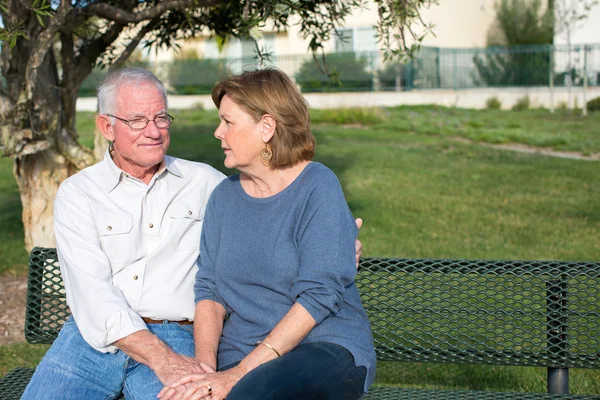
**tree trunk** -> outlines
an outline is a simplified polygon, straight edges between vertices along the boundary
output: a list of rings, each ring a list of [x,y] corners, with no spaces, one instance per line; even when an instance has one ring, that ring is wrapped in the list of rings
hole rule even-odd
[[[53,227],[53,202],[60,183],[77,170],[61,155],[52,150],[46,150],[35,154],[15,158],[13,171],[19,188],[23,211],[23,218],[25,237],[25,245],[28,252],[35,246],[55,247],[55,243]]]
[[[75,107],[79,85],[85,76],[71,76],[60,79],[57,60],[51,41],[44,53],[32,56],[42,28],[36,19],[27,23],[31,40],[19,39],[14,47],[4,49],[0,57],[3,76],[6,77],[6,88],[3,93],[4,97],[3,105],[0,109],[0,143],[4,155],[12,157],[14,161],[13,173],[19,189],[22,205],[25,248],[29,251],[35,246],[55,247],[53,223],[53,203],[60,183],[78,170],[92,164],[95,160],[90,150],[84,148],[78,143],[75,128]],[[33,78],[28,77],[26,66],[35,57],[40,61]],[[28,10],[22,10],[21,19],[32,15]],[[26,89],[26,83],[32,86],[30,93]],[[22,3],[13,3],[14,7],[22,7]]]

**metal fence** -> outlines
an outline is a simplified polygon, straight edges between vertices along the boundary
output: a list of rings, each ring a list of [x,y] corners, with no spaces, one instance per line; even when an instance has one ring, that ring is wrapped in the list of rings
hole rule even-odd
[[[207,94],[221,76],[266,66],[275,66],[287,73],[299,84],[303,92],[394,91],[422,89],[459,89],[485,87],[523,87],[600,85],[600,44],[594,45],[560,46],[546,45],[465,49],[456,49],[424,47],[413,60],[403,63],[396,61],[384,61],[380,53],[328,53],[324,62],[319,58],[315,59],[311,54],[280,56],[275,55],[261,63],[257,58],[179,60],[168,62],[138,63],[137,65],[152,70],[167,86],[173,94]],[[96,68],[81,88],[80,95],[93,95],[96,87],[105,72]]]

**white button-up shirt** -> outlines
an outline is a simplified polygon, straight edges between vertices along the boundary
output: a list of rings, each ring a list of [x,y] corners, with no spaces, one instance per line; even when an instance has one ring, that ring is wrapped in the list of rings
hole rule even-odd
[[[94,348],[102,352],[115,352],[116,348],[112,343],[137,331],[147,329],[142,317],[172,320],[193,320],[195,307],[193,288],[199,253],[201,231],[206,203],[215,186],[224,178],[223,174],[207,165],[166,156],[161,168],[147,185],[116,167],[108,152],[102,161],[73,175],[61,184],[54,205],[54,223],[58,254],[69,307],[85,340]]]

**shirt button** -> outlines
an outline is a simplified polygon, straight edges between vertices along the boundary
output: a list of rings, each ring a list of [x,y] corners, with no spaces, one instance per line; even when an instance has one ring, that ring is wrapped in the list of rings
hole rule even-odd
[[[110,231],[112,230],[112,226],[107,226],[107,230]]]
[[[188,211],[189,215],[192,215],[193,214],[192,211]]]
[[[154,225],[151,223],[149,224],[149,228],[153,228]]]
[[[133,278],[135,280],[139,279],[138,278],[138,275],[134,275]]]

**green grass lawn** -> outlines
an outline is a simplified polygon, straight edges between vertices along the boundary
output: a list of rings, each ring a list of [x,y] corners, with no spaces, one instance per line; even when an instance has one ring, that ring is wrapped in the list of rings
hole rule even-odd
[[[589,154],[600,152],[600,113],[593,113],[587,118],[538,110],[519,112],[484,110],[480,111],[435,107],[398,107],[372,110],[316,110],[312,112],[313,128],[318,144],[315,160],[332,168],[342,183],[350,209],[365,221],[360,237],[364,243],[364,256],[500,259],[600,260],[600,163],[519,153],[480,146],[476,143],[518,143]],[[545,369],[478,366],[454,366],[430,364],[393,365],[383,362],[378,371],[378,383],[420,387],[453,387],[510,391],[544,391]],[[213,136],[217,121],[216,112],[173,110],[174,121],[170,154],[190,159],[204,161],[229,174],[222,166],[223,157],[219,143]],[[0,274],[25,274],[27,256],[23,248],[18,191],[12,177],[10,160],[0,159],[0,252]],[[36,350],[21,356],[27,344],[0,347],[0,376],[14,366],[35,362],[42,353]],[[572,370],[571,387],[573,393],[600,393],[600,371]],[[93,114],[79,113],[78,124],[83,143],[92,144]],[[457,141],[456,137],[471,139],[473,143]]]

